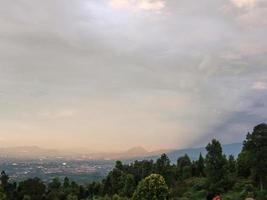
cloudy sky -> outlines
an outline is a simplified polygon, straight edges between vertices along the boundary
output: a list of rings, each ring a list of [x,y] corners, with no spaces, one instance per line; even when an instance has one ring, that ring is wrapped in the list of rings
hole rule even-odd
[[[0,146],[17,146],[34,145],[57,148],[86,148],[94,150],[121,150],[140,145],[150,150],[165,148],[179,148],[204,145],[211,139],[215,137],[226,143],[241,142],[246,134],[256,123],[267,122],[267,0],[85,0],[0,0]]]

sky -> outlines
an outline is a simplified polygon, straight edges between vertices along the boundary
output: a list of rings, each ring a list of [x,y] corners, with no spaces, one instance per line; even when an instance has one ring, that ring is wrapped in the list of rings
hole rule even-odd
[[[257,123],[267,122],[267,0],[259,0],[193,0],[17,0],[0,0],[0,147],[34,145],[50,148],[85,148],[96,151],[114,151],[123,150],[136,146],[142,146],[149,150],[204,146],[214,137],[225,143],[241,142]]]

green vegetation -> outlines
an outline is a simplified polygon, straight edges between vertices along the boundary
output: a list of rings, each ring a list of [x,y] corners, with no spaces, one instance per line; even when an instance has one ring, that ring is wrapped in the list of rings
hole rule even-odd
[[[243,200],[249,197],[255,198],[257,200],[267,200],[267,124],[260,124],[254,128],[253,132],[248,134],[243,144],[243,148],[237,159],[232,156],[227,157],[223,154],[220,142],[214,139],[206,146],[207,154],[205,158],[200,154],[199,159],[192,162],[187,155],[178,158],[176,164],[171,164],[169,158],[164,154],[155,162],[151,160],[136,161],[128,165],[124,165],[121,161],[117,161],[113,170],[100,182],[95,182],[85,185],[79,185],[75,182],[65,178],[63,182],[56,178],[48,184],[46,184],[38,178],[28,179],[17,183],[9,181],[9,177],[4,171],[1,173],[0,200],[130,200],[204,200],[208,192],[215,192],[221,194],[222,199],[229,200]]]
[[[151,175],[140,181],[138,185],[136,190],[133,195],[133,200],[144,200],[148,199],[152,200],[156,200],[160,199],[165,200],[168,198],[168,187],[166,184],[164,179],[161,175],[157,174],[151,174]]]

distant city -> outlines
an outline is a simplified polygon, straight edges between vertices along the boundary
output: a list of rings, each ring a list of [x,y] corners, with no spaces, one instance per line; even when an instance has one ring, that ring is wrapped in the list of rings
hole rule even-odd
[[[21,180],[33,177],[38,177],[42,179],[47,182],[56,177],[62,179],[67,176],[71,179],[81,183],[88,182],[88,180],[92,181],[96,181],[100,180],[113,168],[114,162],[112,161],[97,161],[89,160],[87,161],[75,160],[28,160],[8,159],[8,160],[2,158],[0,161],[0,169],[4,171],[9,174],[11,180]]]
[[[75,181],[81,183],[85,183],[102,180],[114,166],[116,160],[123,160],[124,163],[129,163],[135,160],[150,159],[156,160],[162,153],[166,153],[170,159],[172,163],[176,163],[177,158],[186,154],[193,160],[197,159],[200,153],[205,155],[206,151],[204,147],[199,148],[195,148],[175,150],[163,150],[151,152],[146,151],[143,147],[135,147],[124,152],[119,153],[83,154],[66,152],[47,149],[43,149],[38,147],[16,147],[12,148],[4,148],[0,149],[0,170],[4,170],[9,175],[11,180],[16,181],[34,177],[38,177],[47,182],[56,177],[62,179],[66,176]],[[237,156],[241,149],[241,143],[236,143],[222,146],[224,152],[227,156],[232,155]]]

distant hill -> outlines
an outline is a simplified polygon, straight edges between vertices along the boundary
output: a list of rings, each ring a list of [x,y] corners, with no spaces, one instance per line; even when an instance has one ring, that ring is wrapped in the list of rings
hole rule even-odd
[[[36,146],[28,146],[24,147],[0,148],[0,158],[4,158],[9,159],[7,158],[28,159],[49,159],[53,160],[58,159],[63,159],[86,160],[129,160],[129,161],[137,159],[137,160],[148,159],[157,159],[161,154],[166,153],[169,158],[170,158],[171,162],[175,163],[178,158],[186,154],[193,160],[198,159],[200,152],[205,157],[206,153],[205,147],[195,148],[191,148],[175,150],[167,150],[169,149],[154,151],[150,152],[142,147],[134,147],[128,150],[123,152],[113,153],[91,153],[85,151],[81,153],[68,151],[41,148]],[[241,142],[232,144],[222,145],[223,150],[224,154],[228,156],[232,154],[236,157],[240,153],[242,146]]]
[[[30,159],[37,159],[35,158],[42,159],[51,159],[60,158],[67,155],[67,153],[66,152],[62,152],[58,150],[54,149],[49,149],[41,148],[37,146],[23,146],[19,147],[14,147],[4,148],[0,148],[0,156],[1,158],[5,158]]]
[[[140,146],[138,147],[134,147],[126,151],[125,154],[132,155],[144,155],[148,153],[148,151],[144,148]]]

